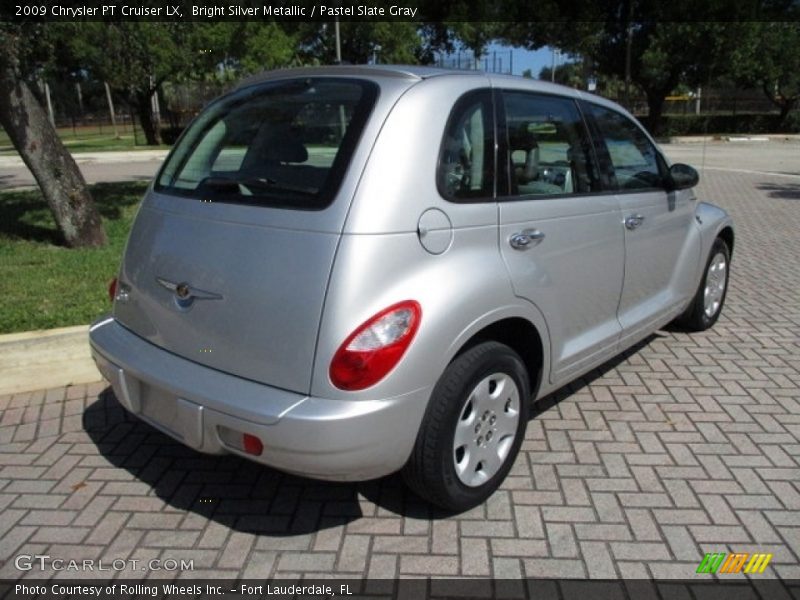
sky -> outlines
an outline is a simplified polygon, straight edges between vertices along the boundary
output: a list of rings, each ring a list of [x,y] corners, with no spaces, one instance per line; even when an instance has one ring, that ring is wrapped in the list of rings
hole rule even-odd
[[[491,44],[488,50],[489,53],[496,51],[498,56],[504,58],[503,65],[504,69],[506,68],[505,61],[510,51],[512,54],[512,75],[521,75],[525,69],[530,69],[534,77],[538,77],[540,70],[544,67],[550,67],[553,59],[551,48],[545,47],[535,51],[532,51],[520,48],[514,48],[497,44]]]
[[[540,70],[544,67],[551,67],[553,59],[552,48],[546,47],[534,51],[502,45],[497,43],[491,43],[488,48],[482,60],[488,60],[490,67],[496,60],[497,70],[507,74],[510,63],[513,75],[521,75],[526,69],[530,69],[534,77],[538,77]],[[559,55],[557,59],[557,65],[565,61],[564,57]],[[456,60],[456,54],[447,57],[451,61]],[[447,66],[455,66],[455,64],[448,64]]]

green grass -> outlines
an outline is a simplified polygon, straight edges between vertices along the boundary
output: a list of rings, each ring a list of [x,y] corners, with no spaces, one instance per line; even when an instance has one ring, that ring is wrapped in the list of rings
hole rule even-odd
[[[138,204],[147,186],[144,182],[99,183],[91,187],[95,202],[103,218],[109,244],[101,249],[68,249],[62,245],[54,220],[39,191],[0,192],[0,333],[5,333],[86,324],[111,309],[107,294],[108,283],[117,273],[126,239]]]
[[[144,145],[144,135],[140,129],[137,134],[139,145],[135,145],[135,137],[130,127],[119,128],[120,138],[115,138],[112,128],[108,126],[88,126],[76,128],[61,128],[57,129],[60,138],[71,153],[113,151],[123,151],[165,149],[169,146],[150,146]],[[15,156],[17,153],[5,132],[0,128],[0,156]]]

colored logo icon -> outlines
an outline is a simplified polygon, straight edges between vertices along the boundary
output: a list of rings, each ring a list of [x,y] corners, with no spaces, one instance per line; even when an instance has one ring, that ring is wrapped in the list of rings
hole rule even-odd
[[[707,553],[696,570],[696,573],[707,573],[712,574],[717,573],[722,574],[729,573],[762,574],[773,557],[773,554],[759,553],[734,553],[730,554],[724,553]]]

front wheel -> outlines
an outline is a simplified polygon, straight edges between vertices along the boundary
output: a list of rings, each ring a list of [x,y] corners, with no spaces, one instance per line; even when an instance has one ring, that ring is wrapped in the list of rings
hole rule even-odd
[[[726,297],[729,275],[730,251],[726,242],[721,238],[717,238],[712,246],[703,278],[692,302],[684,313],[675,321],[678,325],[693,331],[703,331],[713,326],[719,317]]]
[[[498,488],[510,470],[521,446],[529,415],[530,387],[527,371],[520,357],[508,346],[495,342],[484,342],[469,349],[455,359],[447,368],[435,386],[411,456],[403,471],[404,480],[421,497],[446,509],[460,512],[480,504]]]

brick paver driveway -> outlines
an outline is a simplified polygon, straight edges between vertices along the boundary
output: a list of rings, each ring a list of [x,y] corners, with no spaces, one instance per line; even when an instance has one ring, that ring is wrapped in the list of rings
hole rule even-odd
[[[56,389],[0,399],[0,577],[53,577],[53,570],[18,572],[15,566],[17,556],[47,554],[52,558],[194,560],[194,570],[180,576],[259,577],[304,574],[369,576],[462,575],[505,578],[561,576],[594,577],[690,577],[706,552],[767,552],[775,555],[764,576],[800,577],[800,178],[720,169],[704,171],[699,193],[729,209],[738,225],[727,309],[713,331],[692,335],[676,331],[663,331],[542,403],[530,423],[524,448],[505,486],[485,505],[458,516],[445,516],[420,503],[405,490],[397,477],[356,485],[326,484],[288,476],[232,457],[209,457],[193,453],[124,413],[103,384]],[[118,573],[127,577],[176,577],[179,572],[136,570]],[[800,152],[799,146],[787,146],[785,152]]]

